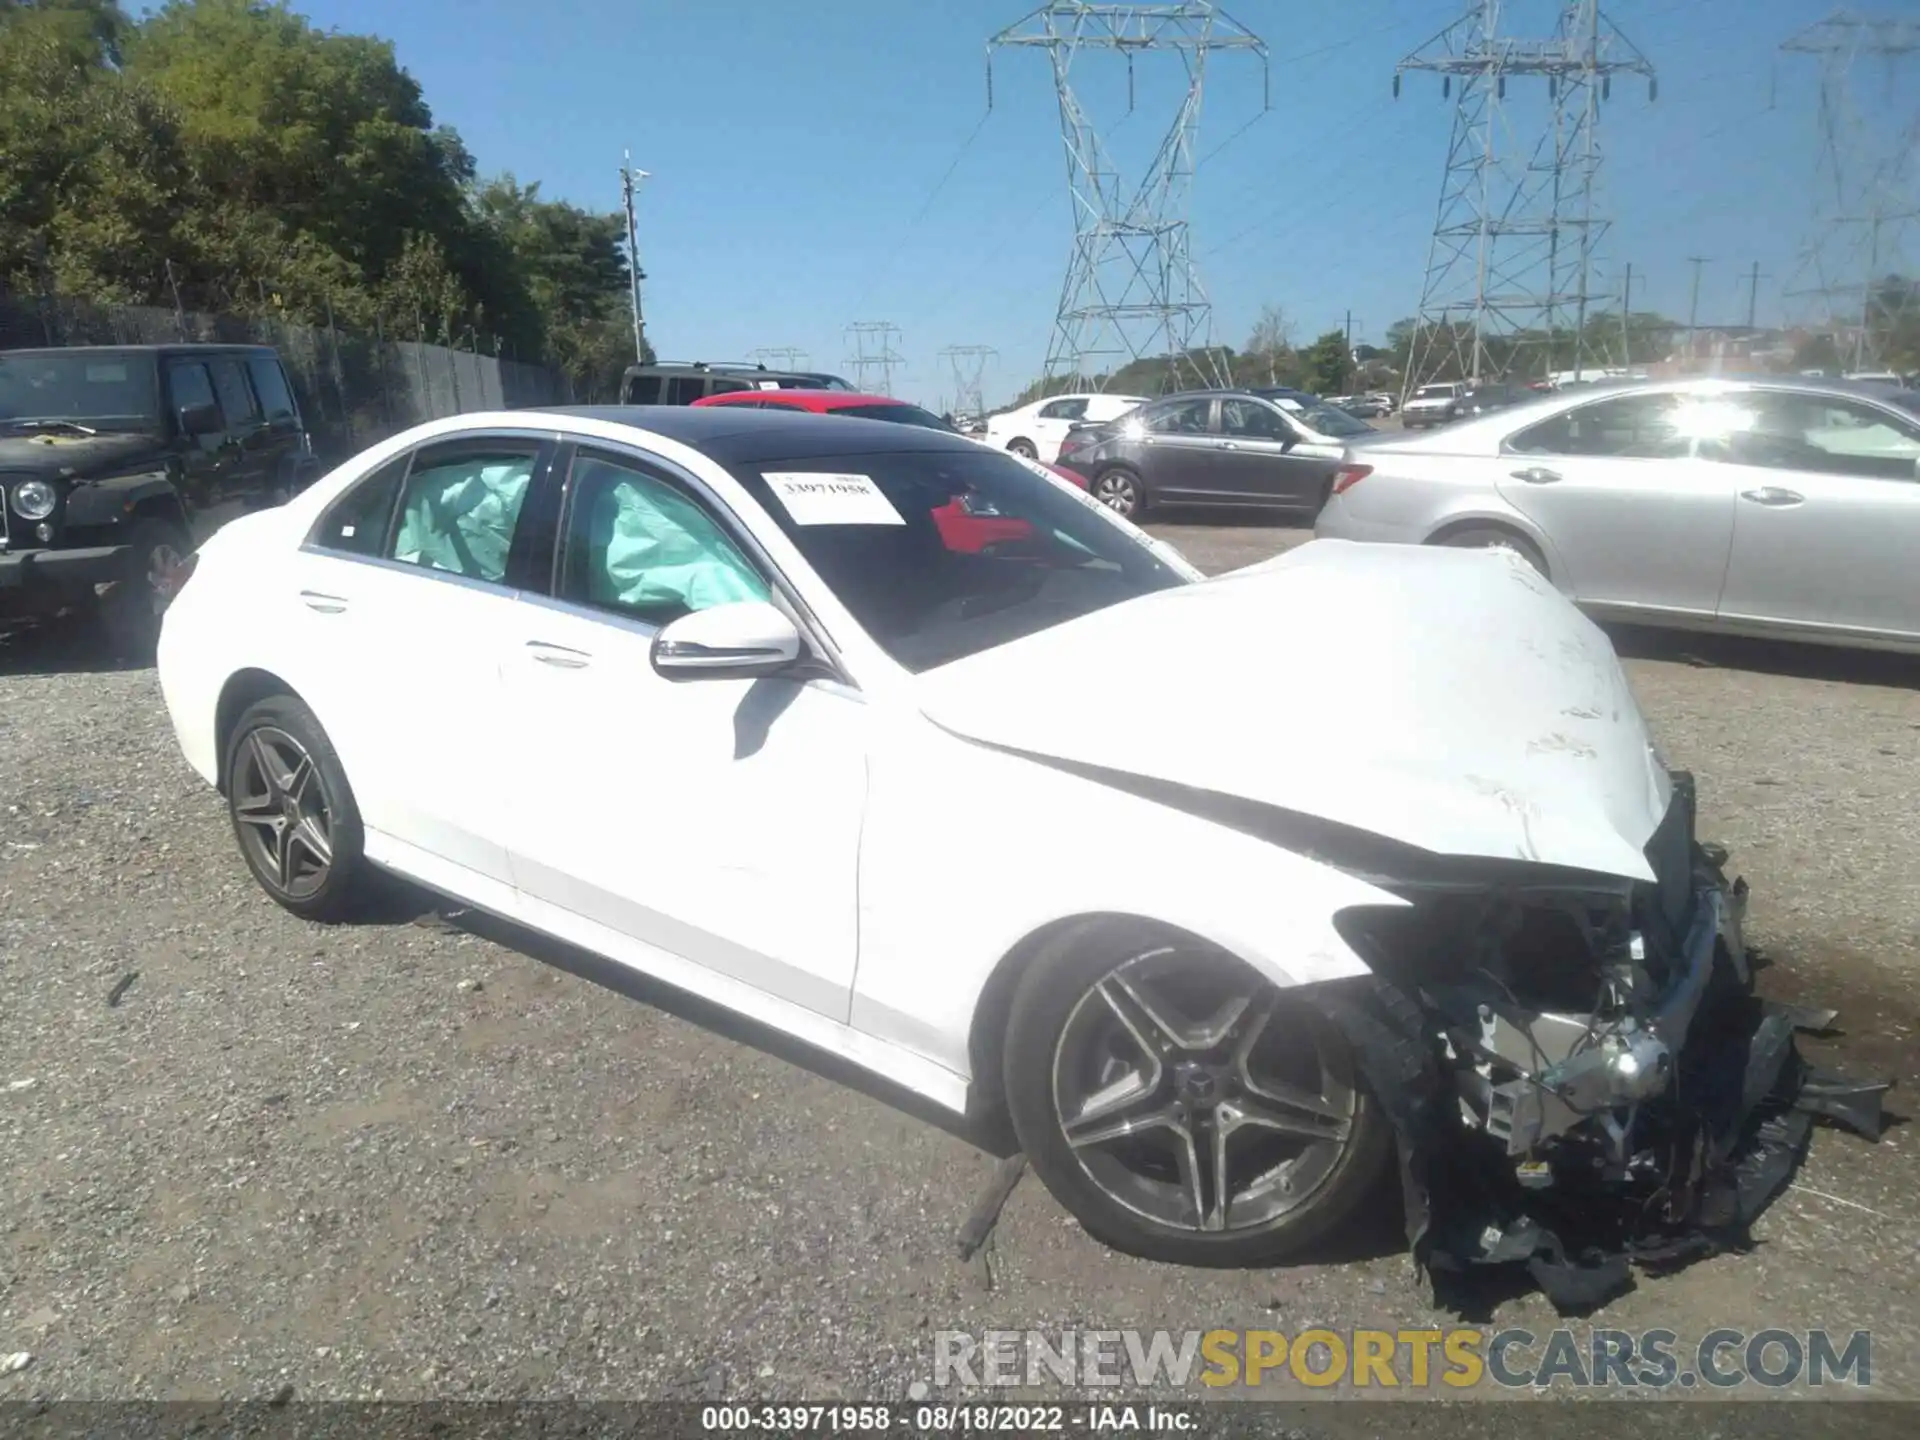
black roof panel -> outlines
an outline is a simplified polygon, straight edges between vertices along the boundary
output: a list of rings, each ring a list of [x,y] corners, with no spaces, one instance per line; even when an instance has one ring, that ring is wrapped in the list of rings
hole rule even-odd
[[[596,419],[645,431],[689,445],[725,465],[749,464],[768,459],[793,460],[868,453],[935,452],[963,453],[985,449],[977,441],[942,431],[884,421],[793,411],[757,410],[738,405],[707,406],[590,406],[544,407],[537,413]]]

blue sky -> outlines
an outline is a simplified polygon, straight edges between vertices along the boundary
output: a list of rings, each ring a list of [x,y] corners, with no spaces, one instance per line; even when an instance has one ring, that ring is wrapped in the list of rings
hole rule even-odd
[[[390,37],[440,120],[460,130],[484,169],[540,181],[547,195],[614,210],[623,148],[654,175],[641,188],[641,243],[649,337],[664,358],[736,358],[757,347],[799,347],[821,368],[840,368],[853,320],[898,326],[896,394],[934,404],[953,392],[943,346],[993,345],[987,400],[1004,399],[1040,370],[1073,225],[1051,76],[1041,53],[1003,50],[994,62],[994,108],[986,110],[985,39],[1032,8],[1018,0],[829,0],[295,0],[316,24]],[[1271,46],[1271,109],[1263,115],[1258,62],[1222,54],[1209,68],[1192,213],[1195,256],[1213,302],[1215,340],[1239,345],[1263,304],[1280,305],[1302,343],[1353,314],[1356,340],[1415,312],[1450,133],[1436,78],[1412,75],[1395,101],[1393,66],[1466,8],[1440,0],[1238,0],[1228,11]],[[1617,87],[1603,113],[1603,212],[1617,217],[1602,254],[1635,267],[1634,307],[1685,317],[1693,255],[1702,256],[1701,321],[1745,319],[1745,270],[1761,263],[1760,321],[1781,318],[1780,295],[1810,224],[1815,78],[1810,60],[1777,56],[1778,41],[1829,11],[1819,0],[1619,0],[1609,14],[1659,68],[1660,98],[1650,105],[1638,83]],[[1173,90],[1141,64],[1134,112],[1114,130],[1117,162],[1132,172],[1173,115]],[[1119,69],[1088,62],[1087,99],[1100,119],[1125,113]],[[1547,28],[1554,8],[1548,0],[1511,0],[1514,29]]]

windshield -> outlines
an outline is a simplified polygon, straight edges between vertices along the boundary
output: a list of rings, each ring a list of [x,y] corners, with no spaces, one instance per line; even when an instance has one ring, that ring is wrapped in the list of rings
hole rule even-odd
[[[1454,392],[1454,387],[1450,384],[1442,384],[1419,387],[1416,391],[1414,398],[1420,399],[1451,398]]]
[[[905,669],[918,673],[1147,593],[1182,585],[1199,577],[1176,556],[1067,483],[1036,472],[1010,456],[971,445],[961,450],[846,455],[736,467],[733,471],[875,641]]]
[[[937,430],[948,433],[958,433],[956,428],[940,417],[913,405],[901,403],[845,406],[836,408],[830,412],[836,416],[881,420]]]
[[[71,420],[96,428],[147,423],[159,412],[155,366],[147,356],[77,353],[0,356],[0,424],[32,420]]]

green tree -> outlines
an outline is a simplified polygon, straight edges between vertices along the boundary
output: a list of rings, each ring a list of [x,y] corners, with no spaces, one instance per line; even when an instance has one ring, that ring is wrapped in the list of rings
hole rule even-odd
[[[1306,387],[1320,394],[1338,393],[1344,386],[1352,364],[1343,330],[1335,329],[1325,332],[1315,339],[1302,355],[1308,382]]]

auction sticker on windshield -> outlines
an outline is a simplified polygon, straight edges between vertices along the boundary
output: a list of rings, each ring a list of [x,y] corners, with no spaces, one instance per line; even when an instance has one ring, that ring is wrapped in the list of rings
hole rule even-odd
[[[798,525],[904,525],[904,519],[870,477],[864,475],[797,472],[762,472],[770,489]]]

